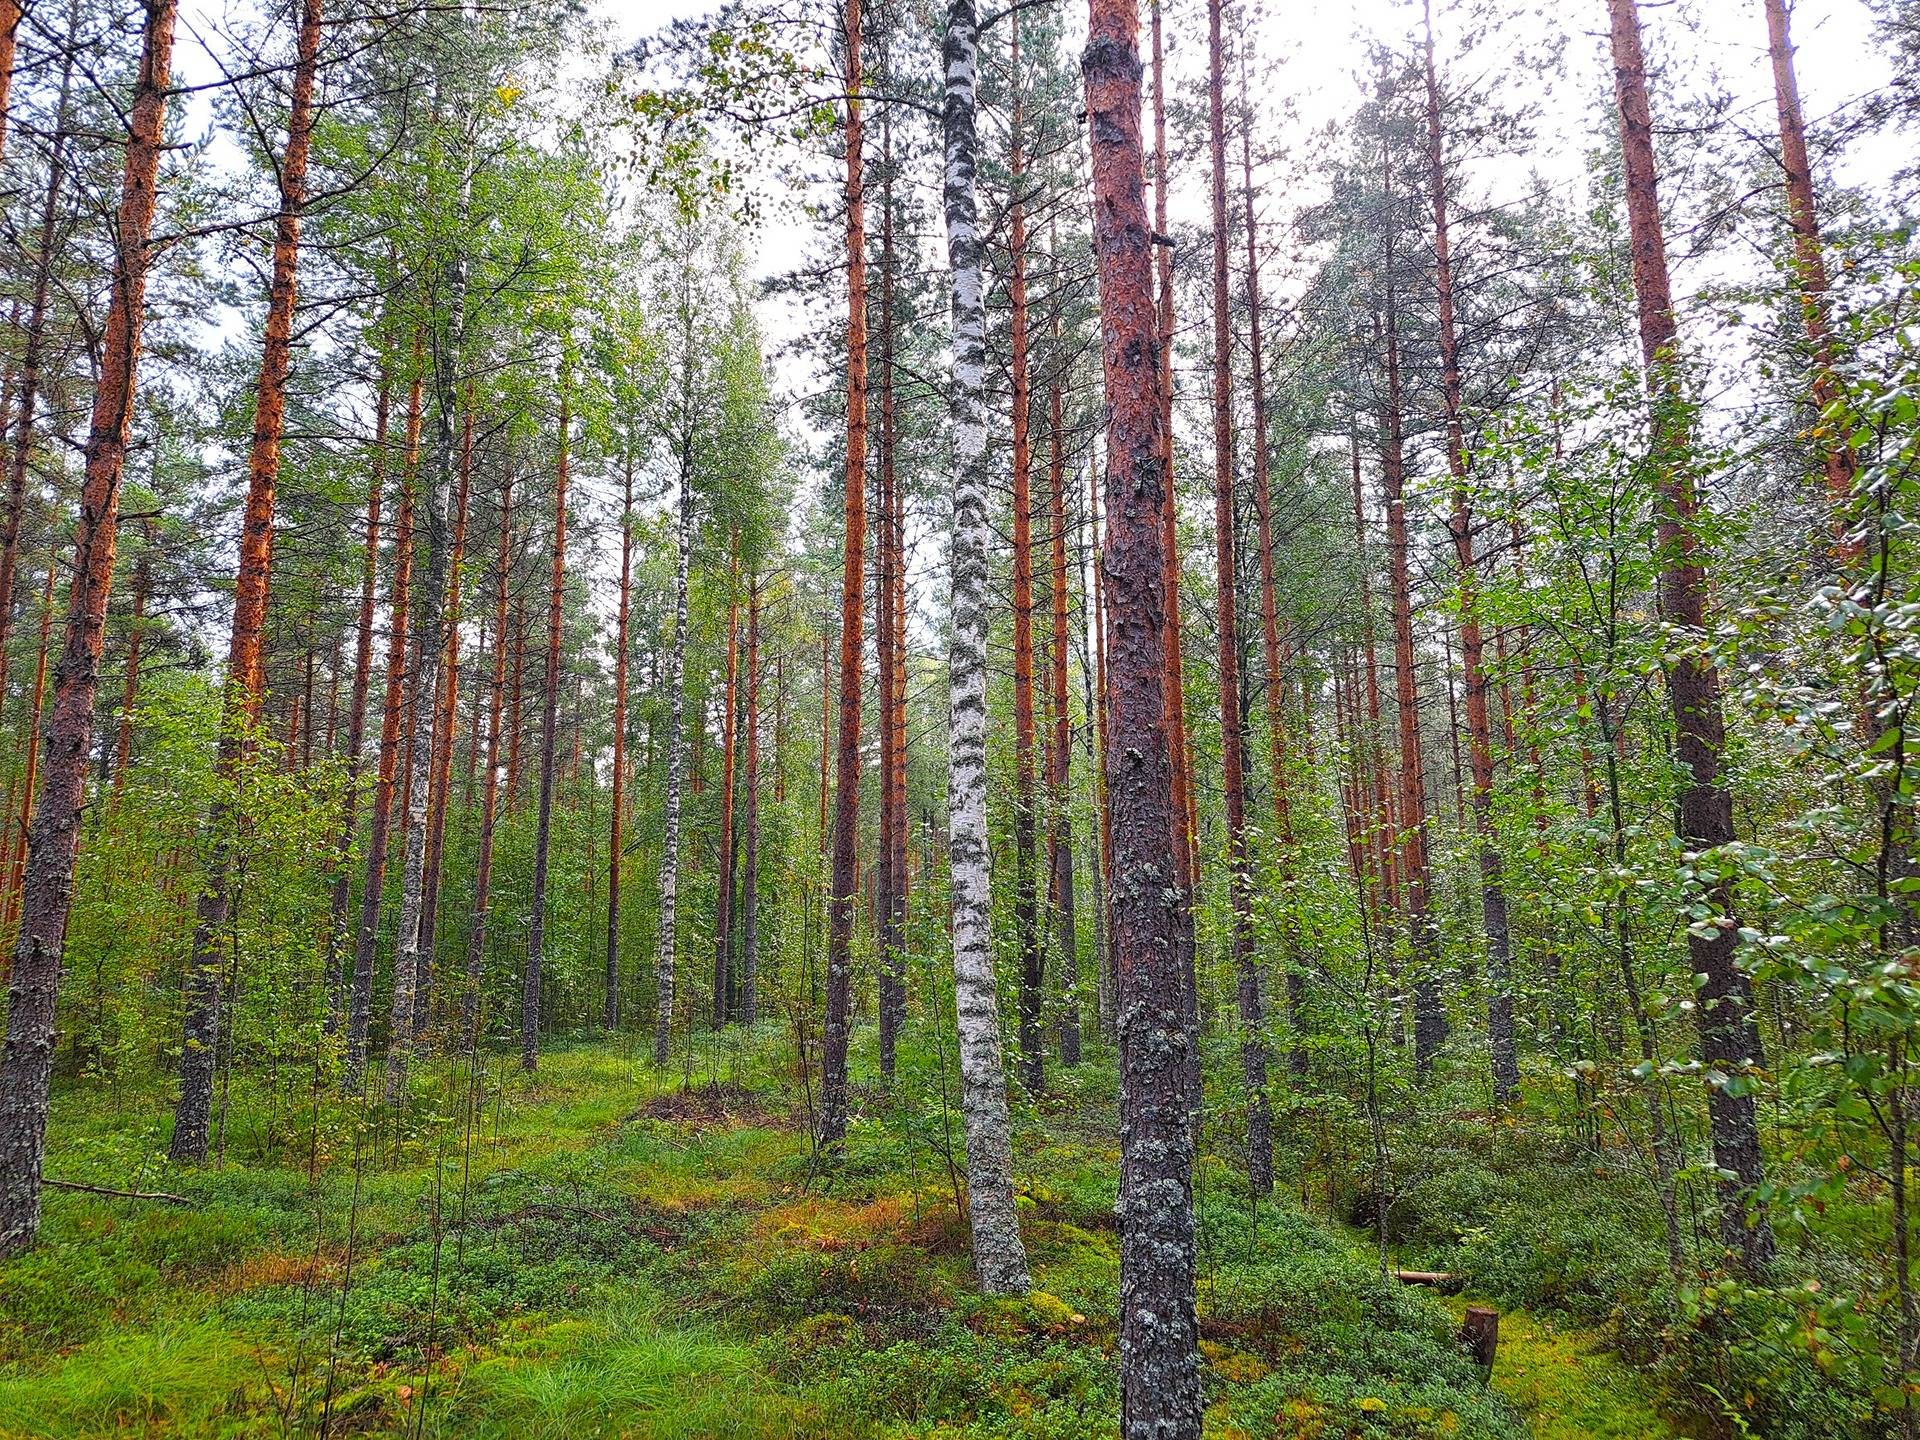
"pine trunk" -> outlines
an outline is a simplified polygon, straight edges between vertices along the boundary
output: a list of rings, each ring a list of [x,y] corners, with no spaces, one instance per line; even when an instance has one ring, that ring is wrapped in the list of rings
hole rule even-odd
[[[844,1141],[847,1118],[847,1061],[850,1021],[853,914],[858,888],[857,853],[860,767],[862,636],[863,626],[867,420],[866,292],[862,160],[862,109],[861,0],[845,0],[845,250],[848,272],[846,461],[844,475],[844,524],[836,760],[826,1006],[822,1035],[822,1071],[818,1142],[835,1149]]]
[[[122,194],[115,222],[110,300],[98,332],[99,360],[90,427],[84,451],[84,482],[76,528],[72,587],[52,710],[41,729],[46,786],[34,810],[23,890],[23,911],[9,982],[8,1028],[0,1068],[0,1258],[31,1246],[38,1229],[57,996],[93,725],[99,664],[112,577],[120,490],[131,432],[149,256],[147,244],[155,209],[176,8],[175,0],[145,0],[142,51],[126,119],[127,137]]]
[[[255,401],[254,422],[216,770],[223,788],[235,785],[265,698],[262,652],[274,541],[274,518],[297,287],[301,213],[306,199],[306,172],[315,112],[314,93],[322,19],[322,0],[302,0],[287,142],[279,167],[280,201],[272,250],[272,280]],[[215,800],[205,826],[211,839],[186,981],[179,1088],[169,1155],[178,1164],[204,1161],[208,1149],[225,962],[221,948],[231,911],[231,827],[240,820],[224,795]]]
[[[1658,467],[1659,612],[1668,625],[1698,635],[1707,625],[1707,582],[1698,524],[1700,502],[1689,461],[1691,443],[1677,371],[1677,334],[1657,192],[1657,176],[1636,0],[1609,0],[1610,32],[1623,151],[1633,276],[1646,377],[1652,399],[1654,456]],[[1696,1013],[1705,1072],[1714,1162],[1725,1178],[1719,1181],[1721,1239],[1750,1275],[1762,1274],[1774,1258],[1774,1238],[1765,1207],[1754,1196],[1765,1179],[1755,1100],[1751,1091],[1724,1082],[1753,1072],[1763,1062],[1750,982],[1738,963],[1734,898],[1729,881],[1713,882],[1705,898],[1725,923],[1689,929],[1690,970],[1701,978]],[[1732,796],[1721,773],[1725,736],[1721,681],[1715,664],[1690,650],[1669,662],[1666,675],[1678,761],[1685,775],[1676,815],[1679,841],[1688,852],[1714,852],[1734,840]]]
[[[1099,280],[1107,429],[1107,531],[1104,561],[1109,660],[1107,780],[1113,827],[1113,920],[1120,975],[1121,1143],[1121,1282],[1119,1331],[1123,1440],[1194,1440],[1201,1434],[1202,1396],[1198,1366],[1192,1178],[1195,1105],[1192,952],[1183,942],[1185,900],[1176,865],[1181,821],[1172,811],[1174,765],[1170,752],[1167,648],[1171,619],[1164,523],[1170,466],[1163,412],[1163,355],[1155,334],[1148,224],[1143,195],[1137,12],[1128,0],[1090,0],[1089,38],[1083,61],[1091,141],[1094,248]]]

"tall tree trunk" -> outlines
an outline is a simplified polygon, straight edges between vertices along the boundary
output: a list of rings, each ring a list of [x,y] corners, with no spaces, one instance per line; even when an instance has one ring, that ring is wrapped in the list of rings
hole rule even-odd
[[[842,577],[836,777],[833,831],[826,1010],[823,1025],[819,1142],[830,1149],[843,1143],[847,1118],[847,1056],[850,1022],[853,911],[858,888],[857,852],[860,775],[861,679],[864,586],[867,356],[864,210],[863,206],[861,0],[844,0],[845,73],[845,249],[848,273],[846,462],[844,476],[845,529]]]
[[[7,1036],[0,1060],[0,1258],[27,1248],[37,1235],[61,953],[70,904],[106,610],[111,589],[120,490],[131,430],[149,258],[147,243],[154,214],[176,8],[175,0],[145,0],[142,51],[126,120],[127,140],[122,194],[115,222],[111,294],[99,333],[99,364],[89,432],[84,452],[85,476],[76,530],[72,588],[52,709],[41,731],[46,785],[34,811],[23,891],[22,918],[9,980]]]
[[[603,1024],[609,1032],[619,1028],[621,885],[626,757],[626,732],[630,603],[633,548],[633,491],[634,457],[630,451],[624,458],[621,524],[621,566],[615,640],[613,744],[608,864],[608,907]]]
[[[1419,726],[1416,660],[1413,632],[1409,528],[1405,510],[1403,417],[1395,265],[1395,232],[1391,219],[1387,227],[1383,334],[1387,392],[1382,422],[1382,469],[1387,501],[1399,743],[1398,792],[1398,860],[1413,971],[1415,1059],[1418,1075],[1426,1077],[1448,1032],[1439,976],[1439,937],[1432,916],[1424,763]],[[1390,161],[1385,176],[1389,213],[1394,203]]]
[[[1163,521],[1170,468],[1161,404],[1161,346],[1156,342],[1142,173],[1137,12],[1130,0],[1090,0],[1089,38],[1083,61],[1091,141],[1094,248],[1099,279],[1107,427],[1107,530],[1104,564],[1110,655],[1108,786],[1114,838],[1113,916],[1120,975],[1121,1129],[1121,1433],[1125,1440],[1194,1440],[1201,1434],[1202,1398],[1198,1368],[1193,1204],[1194,1112],[1191,952],[1180,943],[1185,904],[1175,865],[1179,828],[1169,804],[1173,789],[1165,651],[1171,616]]]
[[[1048,388],[1051,642],[1050,648],[1051,740],[1048,756],[1049,866],[1061,989],[1060,1050],[1064,1065],[1077,1065],[1081,1057],[1080,1005],[1070,786],[1071,726],[1068,698],[1068,664],[1069,644],[1065,494],[1066,468],[1057,298],[1052,323],[1054,350]],[[1052,283],[1058,288],[1061,279],[1056,265]]]
[[[1657,193],[1656,167],[1636,0],[1609,0],[1610,32],[1623,151],[1633,276],[1643,357],[1652,403],[1654,457],[1658,465],[1659,610],[1667,624],[1697,635],[1706,629],[1707,582],[1698,524],[1700,501],[1689,460],[1691,444],[1677,370],[1677,334]],[[1712,1147],[1719,1181],[1721,1239],[1749,1274],[1763,1273],[1774,1256],[1774,1236],[1764,1207],[1755,1198],[1765,1176],[1753,1093],[1725,1081],[1756,1069],[1763,1061],[1748,977],[1738,964],[1734,899],[1729,881],[1712,883],[1706,896],[1723,923],[1689,930],[1691,971],[1705,978],[1697,995],[1701,1054],[1707,1075]],[[1732,796],[1721,774],[1725,737],[1721,684],[1715,664],[1690,650],[1669,662],[1666,675],[1678,760],[1686,775],[1679,798],[1677,833],[1685,850],[1713,852],[1734,840]]]
[[[905,896],[898,891],[903,877],[895,863],[897,843],[903,849],[905,830],[902,733],[895,726],[904,691],[901,655],[894,642],[902,621],[897,612],[902,560],[898,546],[900,497],[895,454],[896,429],[895,360],[895,249],[891,105],[882,107],[881,285],[879,350],[881,399],[876,531],[876,674],[879,707],[880,779],[879,851],[876,862],[876,914],[879,943],[879,1059],[882,1076],[890,1079],[895,1071],[897,1042],[905,1022],[905,957],[902,932]]]
[[[235,785],[266,695],[261,652],[271,574],[276,496],[297,291],[297,272],[322,18],[322,0],[302,0],[286,149],[279,165],[280,203],[272,252],[272,280],[255,401],[254,422],[216,770],[223,788]],[[225,963],[221,948],[231,911],[231,827],[243,821],[224,792],[213,803],[206,824],[211,843],[186,981],[178,1096],[169,1156],[178,1164],[204,1161],[208,1148]]]
[[[1828,277],[1795,69],[1787,0],[1764,0],[1781,144],[1781,159],[1787,195],[1787,218],[1793,234],[1795,278],[1800,298],[1811,363],[1810,395],[1822,417],[1840,396],[1828,295]],[[1855,461],[1852,449],[1823,419],[1814,432],[1823,438],[1822,457],[1828,505],[1832,511],[1843,560],[1858,554],[1860,546],[1845,539],[1849,524],[1845,512],[1853,491]]]
[[[373,976],[382,912],[394,794],[408,681],[409,607],[414,545],[414,497],[422,417],[424,377],[423,339],[416,333],[404,444],[401,501],[394,528],[394,565],[389,611],[388,651],[377,774],[361,898],[361,912],[349,1004],[344,1083],[349,1090],[359,1089],[367,1060],[373,993]]]
[[[1012,572],[1015,787],[1014,799],[1015,879],[1014,911],[1018,968],[1018,1025],[1021,1080],[1031,1096],[1044,1090],[1044,955],[1038,931],[1035,821],[1036,791],[1031,500],[1030,375],[1026,286],[1025,170],[1021,136],[1022,114],[1019,73],[1019,26],[1015,13],[1011,53],[1013,95],[1010,144],[1009,283],[1012,396]]]
[[[1272,1149],[1264,1004],[1252,929],[1252,877],[1246,829],[1245,719],[1240,699],[1232,396],[1232,347],[1222,29],[1223,0],[1209,0],[1209,128],[1212,177],[1213,365],[1217,666],[1222,742],[1224,807],[1228,840],[1228,879],[1239,1018],[1242,1028],[1241,1059],[1247,1106],[1247,1162],[1249,1183],[1256,1196],[1271,1193]]]
[[[572,380],[570,366],[563,364],[554,488],[554,532],[550,578],[536,830],[527,956],[524,968],[520,1033],[522,1069],[532,1072],[537,1066],[545,928],[545,913],[549,873],[564,610]]]
[[[331,892],[325,975],[329,996],[328,1032],[336,1030],[346,1001],[342,991],[342,960],[346,941],[351,887],[350,861],[356,829],[367,703],[370,681],[375,602],[389,417],[389,382],[383,366],[378,389],[366,517],[360,605],[346,749],[346,773]]]
[[[430,1017],[437,958],[438,920],[448,802],[450,794],[458,696],[462,575],[471,483],[474,418],[470,383],[463,408],[458,477],[448,571],[445,630],[438,714],[433,727],[433,749],[420,915],[420,962],[413,1007],[413,1033],[416,1039],[425,1033]]]
[[[953,440],[949,756],[950,875],[956,1018],[973,1260],[981,1288],[989,1294],[1024,1293],[1031,1285],[1014,1202],[1010,1129],[990,933],[991,912],[986,773],[986,665],[991,591],[987,561],[991,532],[985,459],[988,420],[985,396],[986,341],[982,265],[984,245],[976,220],[978,24],[974,0],[949,0],[944,45],[943,204],[951,282],[952,341],[949,404]]]
[[[748,575],[748,616],[746,670],[746,697],[742,723],[745,735],[743,802],[744,862],[742,881],[742,953],[738,1021],[749,1029],[758,1022],[758,886],[760,727],[760,635],[761,613],[758,567]]]
[[[1291,885],[1297,861],[1289,789],[1285,696],[1288,682],[1281,660],[1269,466],[1257,224],[1251,148],[1253,110],[1244,55],[1241,62],[1242,103],[1247,117],[1242,133],[1242,160],[1247,258],[1248,327],[1253,435],[1253,479],[1259,556],[1262,639],[1265,670],[1271,794],[1281,885]],[[1293,905],[1286,903],[1281,918],[1287,1018],[1291,1039],[1286,1068],[1295,1079],[1306,1076],[1307,1058],[1303,1037],[1304,978]]]
[[[491,878],[501,771],[501,747],[509,604],[512,563],[512,472],[509,466],[502,483],[498,542],[494,568],[494,645],[487,729],[486,756],[475,878],[475,893],[466,948],[466,983],[462,1001],[462,1031],[466,1052],[471,1054],[477,1044],[480,994],[490,914]]]
[[[687,640],[689,571],[694,521],[692,444],[683,442],[679,482],[675,600],[672,644],[663,683],[668,697],[667,766],[663,804],[663,845],[660,878],[660,915],[656,959],[657,1008],[653,1048],[654,1065],[663,1066],[667,1062],[673,1022],[682,776],[684,760],[684,678]]]
[[[1462,381],[1456,320],[1444,142],[1430,0],[1423,5],[1427,141],[1435,243],[1435,277],[1446,456],[1453,489],[1449,526],[1454,543],[1460,590],[1459,628],[1471,775],[1471,800],[1481,879],[1482,928],[1486,944],[1488,1030],[1493,1097],[1497,1107],[1509,1105],[1518,1092],[1518,1067],[1511,985],[1511,946],[1503,860],[1493,816],[1493,752],[1482,635],[1477,606],[1478,587],[1463,416]]]
[[[404,857],[386,1082],[388,1104],[404,1100],[415,1027],[415,996],[432,959],[433,937],[425,928],[425,866],[436,717],[438,713],[451,553],[448,532],[449,506],[459,465],[456,417],[462,411],[460,369],[463,359],[467,278],[465,228],[471,197],[471,157],[458,153],[452,158],[460,168],[455,223],[431,325],[431,372],[435,387],[436,439],[432,483],[426,494],[424,570],[413,595],[414,671],[409,684],[412,712],[407,758],[408,770]],[[464,43],[465,11],[458,18],[457,44]]]
[[[739,657],[738,543],[736,535],[730,560],[727,648],[722,725],[722,777],[718,850],[720,874],[717,892],[714,965],[713,1022],[716,1029],[728,1024],[730,1016],[730,994],[732,987],[732,918],[735,844],[734,813]]]

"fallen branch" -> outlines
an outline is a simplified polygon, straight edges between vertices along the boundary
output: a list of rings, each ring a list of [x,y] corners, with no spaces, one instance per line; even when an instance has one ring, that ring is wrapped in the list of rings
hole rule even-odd
[[[1455,1285],[1457,1281],[1455,1276],[1450,1272],[1442,1272],[1403,1270],[1393,1271],[1394,1278],[1402,1283],[1442,1289]]]
[[[117,1189],[78,1182],[63,1181],[51,1178],[43,1178],[42,1185],[48,1188],[118,1198],[158,1202],[190,1207],[196,1206],[199,1202],[187,1197],[165,1192],[148,1192]]]

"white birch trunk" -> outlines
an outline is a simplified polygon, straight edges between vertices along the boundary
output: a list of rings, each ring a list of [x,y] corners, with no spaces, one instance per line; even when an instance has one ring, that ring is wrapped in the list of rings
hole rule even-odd
[[[674,1008],[676,940],[676,912],[683,753],[684,703],[682,679],[684,672],[688,615],[689,563],[693,532],[692,468],[689,443],[681,465],[673,641],[664,683],[669,700],[663,853],[660,877],[660,929],[655,965],[658,1002],[653,1048],[654,1064],[664,1066],[668,1059]]]
[[[982,1289],[989,1293],[1022,1293],[1031,1286],[1013,1195],[1010,1129],[989,929],[990,909],[985,757],[989,515],[986,477],[985,332],[980,234],[977,227],[975,126],[978,26],[974,0],[950,0],[944,55],[946,76],[944,205],[953,288],[951,418],[953,439],[952,644],[950,655],[950,836],[955,988],[973,1256]]]

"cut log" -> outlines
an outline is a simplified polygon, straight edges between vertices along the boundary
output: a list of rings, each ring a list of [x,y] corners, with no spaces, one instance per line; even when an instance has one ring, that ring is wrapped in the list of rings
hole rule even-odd
[[[1402,1283],[1444,1289],[1456,1286],[1458,1282],[1456,1276],[1449,1272],[1441,1272],[1410,1270],[1397,1270],[1393,1272],[1394,1278]]]

